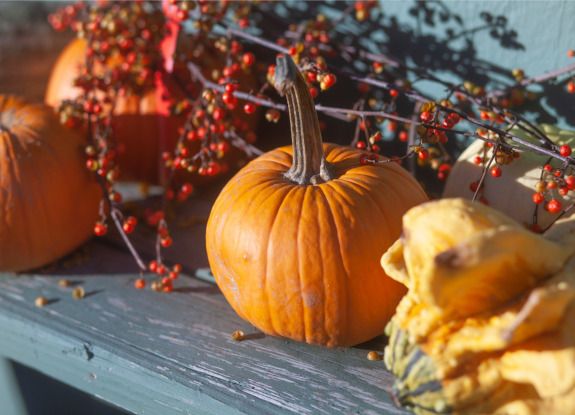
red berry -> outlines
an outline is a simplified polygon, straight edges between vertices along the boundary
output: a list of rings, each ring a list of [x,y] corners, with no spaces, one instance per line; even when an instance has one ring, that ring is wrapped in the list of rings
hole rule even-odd
[[[330,73],[323,75],[322,79],[321,77],[320,88],[322,90],[326,90],[328,89],[335,84],[336,80],[336,76],[333,74]]]
[[[309,71],[307,72],[306,73],[306,77],[308,82],[312,83],[317,81],[317,75],[315,72]]]
[[[100,237],[106,235],[108,229],[106,224],[101,222],[97,222],[95,225],[93,230],[95,235]]]
[[[237,102],[237,98],[234,96],[232,92],[224,92],[222,96],[222,99],[225,104],[230,105],[234,104]]]
[[[543,202],[544,200],[544,195],[541,193],[537,193],[539,192],[532,194],[532,200],[535,204],[539,204]]]
[[[474,164],[479,165],[483,163],[483,157],[479,156],[475,156],[473,160]]]
[[[575,93],[575,81],[569,81],[567,84],[567,91],[572,94]]]
[[[89,170],[94,171],[98,170],[99,166],[97,161],[93,159],[89,159],[87,160],[86,161],[86,166]]]
[[[575,176],[570,175],[564,177],[565,183],[567,186],[569,190],[571,190],[575,189]]]
[[[179,274],[177,272],[171,271],[168,274],[168,278],[172,280],[174,280],[178,278]]]
[[[189,141],[194,141],[198,139],[198,135],[196,131],[194,130],[192,130],[188,132],[186,138]],[[168,154],[168,160],[169,158],[169,152]]]
[[[219,108],[215,108],[212,114],[212,116],[215,121],[219,121],[223,119],[225,114],[225,110],[221,108],[217,107]]]
[[[182,270],[182,265],[178,263],[176,264],[172,267],[173,272],[175,272],[180,273]]]
[[[469,188],[471,192],[475,192],[477,191],[479,187],[479,182],[477,181],[471,182]]]
[[[137,289],[141,289],[145,288],[146,282],[143,278],[139,278],[134,281],[134,287]]]
[[[245,17],[243,18],[242,18],[238,21],[238,25],[242,28],[244,29],[248,27],[249,25],[249,19]]]
[[[163,248],[167,248],[171,246],[173,241],[171,237],[169,236],[165,236],[160,239],[160,243]]]
[[[379,74],[380,73],[383,71],[384,67],[384,65],[380,62],[373,62],[372,65],[374,71]]]
[[[399,95],[399,91],[395,89],[390,89],[389,93],[391,97],[395,98],[396,97]]]
[[[242,56],[242,61],[244,65],[249,66],[253,65],[255,62],[255,55],[249,51]]]
[[[567,156],[571,155],[572,151],[571,147],[567,145],[561,145],[559,149],[560,154],[564,157],[569,157]]]
[[[454,125],[450,118],[445,118],[442,122],[442,127],[447,129],[451,129]]]
[[[313,87],[310,87],[309,89],[310,95],[313,97],[311,98],[316,98],[318,94],[318,92],[317,88]]]
[[[544,170],[547,172],[551,172],[553,169],[553,167],[549,164],[545,164],[544,166]]]
[[[193,191],[193,186],[191,183],[187,182],[182,185],[180,191],[183,193],[188,195],[192,193]]]
[[[547,189],[556,189],[558,186],[557,182],[553,181],[549,181],[547,184]]]
[[[498,166],[493,166],[490,170],[491,177],[492,176],[496,178],[500,177],[502,174],[502,169]]]
[[[575,50],[571,49],[570,48],[567,52],[567,56],[570,58],[574,57],[575,55]]]
[[[161,264],[158,264],[156,271],[156,274],[160,275],[164,275],[166,273],[166,269],[165,265]]]
[[[418,159],[423,160],[427,160],[429,156],[429,152],[425,149],[421,149],[423,150],[418,151]]]
[[[546,209],[551,213],[558,213],[562,210],[562,206],[561,202],[556,199],[551,199],[547,204]]]
[[[256,106],[254,103],[250,102],[249,102],[244,105],[244,112],[249,115],[253,114],[256,110]]]
[[[156,260],[152,260],[151,262],[150,260],[148,267],[151,272],[156,273],[158,268],[158,262]]]
[[[420,115],[420,119],[425,123],[430,123],[433,119],[433,114],[429,111],[423,111]]]
[[[358,141],[356,144],[356,148],[360,149],[361,150],[365,149],[366,147],[366,143],[363,141]]]
[[[458,123],[460,121],[461,117],[456,113],[450,113],[448,116],[448,118],[451,122],[454,125]]]
[[[233,93],[234,92],[238,89],[238,85],[234,83],[227,83],[224,88],[225,88],[225,92],[229,93]]]
[[[135,226],[130,223],[128,223],[127,221],[123,223],[122,227],[123,231],[127,234],[131,234],[134,231],[135,227]]]
[[[405,131],[401,131],[398,136],[399,140],[402,142],[407,142],[408,140],[408,133]]]
[[[176,16],[177,20],[182,21],[186,20],[187,19],[189,15],[187,10],[179,9],[178,10],[176,13]]]
[[[444,180],[447,178],[451,170],[451,165],[450,165],[446,163],[443,163],[439,166],[438,171],[438,179],[443,181]]]

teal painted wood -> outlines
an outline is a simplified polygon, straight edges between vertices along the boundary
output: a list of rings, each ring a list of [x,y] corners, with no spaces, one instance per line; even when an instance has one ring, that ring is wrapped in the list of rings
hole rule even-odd
[[[567,50],[575,48],[575,2],[570,0],[490,1],[482,2],[475,0],[452,0],[417,2],[413,0],[380,0],[386,17],[380,22],[384,32],[382,36],[390,46],[389,53],[402,58],[405,62],[432,69],[443,79],[456,82],[469,77],[481,80],[486,76],[497,81],[494,86],[512,85],[510,71],[515,68],[523,68],[528,76],[534,76],[574,63],[566,54]],[[550,116],[541,121],[556,122],[560,127],[575,126],[575,103],[571,96],[565,92],[564,85],[548,86],[544,88],[532,87],[533,91],[543,91],[546,96],[543,109]],[[416,83],[419,89],[433,96],[444,95],[443,88],[431,83]],[[531,116],[535,119],[542,117],[540,109],[534,108]]]
[[[25,407],[13,370],[11,362],[7,359],[0,356],[0,407],[3,415],[27,415]]]
[[[131,261],[127,254],[108,244],[92,241],[83,261],[63,272],[51,271],[49,275],[0,275],[0,354],[29,366],[132,413],[165,415],[178,414],[360,414],[365,415],[406,413],[394,407],[389,396],[392,379],[381,363],[366,360],[366,348],[330,349],[307,345],[262,335],[235,315],[215,286],[186,276],[176,280],[176,291],[170,295],[136,290],[131,286],[136,275],[130,271]],[[70,288],[58,287],[58,278],[65,275],[86,289],[87,298],[73,301]],[[234,342],[229,335],[238,328],[248,334],[249,340]],[[41,294],[53,302],[43,308],[34,307],[34,299]],[[96,267],[98,271],[93,275],[89,270]],[[369,347],[382,347],[381,342]]]

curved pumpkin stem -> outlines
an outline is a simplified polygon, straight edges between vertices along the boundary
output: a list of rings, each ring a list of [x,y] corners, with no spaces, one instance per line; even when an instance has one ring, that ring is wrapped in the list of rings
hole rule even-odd
[[[287,178],[301,185],[322,183],[330,180],[334,177],[324,155],[320,128],[314,103],[305,80],[290,56],[282,55],[277,55],[274,85],[280,94],[286,96],[290,121],[293,150],[293,160],[291,168],[284,174]]]

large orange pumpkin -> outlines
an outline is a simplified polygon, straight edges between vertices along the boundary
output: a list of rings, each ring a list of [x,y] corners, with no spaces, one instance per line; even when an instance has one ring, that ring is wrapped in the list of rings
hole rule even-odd
[[[427,200],[423,190],[407,172],[393,162],[376,165],[361,165],[360,160],[364,152],[332,144],[323,144],[313,101],[303,78],[290,57],[279,56],[276,68],[276,88],[287,97],[291,126],[293,146],[276,149],[251,162],[229,181],[215,202],[207,224],[206,246],[210,265],[217,282],[230,304],[238,314],[266,333],[302,341],[330,346],[347,346],[366,341],[381,333],[405,291],[403,287],[386,276],[378,265],[381,254],[400,236],[402,216],[408,209]]]
[[[69,252],[91,236],[93,225],[97,219],[101,194],[100,189],[85,167],[83,157],[83,141],[81,136],[61,125],[51,109],[44,105],[31,105],[16,97],[0,95],[0,271],[18,271],[42,266]]]
[[[123,150],[117,158],[121,167],[122,179],[157,183],[161,181],[162,166],[161,155],[162,151],[172,151],[176,144],[178,136],[178,128],[184,124],[184,118],[172,116],[167,113],[166,103],[160,100],[156,89],[152,89],[141,96],[128,96],[119,98],[114,109],[113,126],[116,139],[122,144]],[[49,81],[45,99],[47,104],[57,108],[63,100],[76,98],[82,93],[81,89],[74,86],[74,81],[85,61],[87,46],[86,41],[82,39],[74,39],[61,53],[52,71]],[[117,62],[111,60],[111,67],[122,62],[119,57]],[[103,70],[96,66],[95,71]]]

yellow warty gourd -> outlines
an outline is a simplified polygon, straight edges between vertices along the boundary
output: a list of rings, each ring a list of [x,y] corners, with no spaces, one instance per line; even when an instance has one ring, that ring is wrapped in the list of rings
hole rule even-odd
[[[575,412],[575,222],[566,221],[553,228],[545,237],[532,233],[504,215],[484,205],[461,199],[445,199],[415,207],[404,215],[402,237],[382,256],[382,265],[387,274],[406,285],[408,289],[387,329],[390,340],[385,352],[385,364],[397,377],[395,389],[398,400],[419,414],[453,413],[460,414],[503,414],[531,415],[540,414],[569,415]]]

